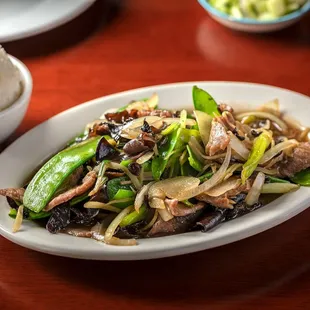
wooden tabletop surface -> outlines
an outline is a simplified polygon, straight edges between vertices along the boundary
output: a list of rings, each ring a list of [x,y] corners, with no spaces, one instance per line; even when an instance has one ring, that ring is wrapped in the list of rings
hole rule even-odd
[[[206,80],[222,80],[256,82],[279,86],[310,95],[309,75],[310,71],[310,15],[286,31],[265,35],[253,35],[233,32],[214,22],[194,0],[154,0],[98,1],[92,8],[75,20],[66,25],[45,34],[15,42],[4,44],[7,51],[24,61],[33,75],[34,89],[30,107],[22,124],[11,138],[1,146],[1,150],[19,136],[38,124],[58,113],[93,98],[124,90],[155,84],[183,81]],[[271,309],[276,310],[310,309],[310,211],[306,211],[284,224],[258,235],[236,243],[203,252],[173,258],[138,262],[104,262],[84,261],[45,255],[18,246],[0,237],[0,310],[47,309],[145,309],[150,310],[167,309]]]

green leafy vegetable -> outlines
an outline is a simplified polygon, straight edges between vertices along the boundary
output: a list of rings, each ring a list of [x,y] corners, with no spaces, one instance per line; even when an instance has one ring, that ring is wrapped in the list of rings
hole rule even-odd
[[[310,169],[306,169],[294,175],[291,179],[293,182],[299,184],[303,186],[310,186]]]
[[[195,110],[201,111],[204,112],[213,117],[218,116],[220,116],[220,112],[218,110],[217,104],[216,102],[210,94],[194,85],[192,92]]]
[[[203,167],[203,164],[197,159],[196,155],[192,152],[191,148],[187,145],[187,150],[189,155],[188,159],[189,163],[195,170],[199,172],[202,171]]]

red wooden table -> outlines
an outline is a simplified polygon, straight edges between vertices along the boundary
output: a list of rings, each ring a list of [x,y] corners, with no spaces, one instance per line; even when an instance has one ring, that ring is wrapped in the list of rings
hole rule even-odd
[[[194,0],[129,0],[117,2],[124,6],[118,11],[112,1],[99,1],[87,12],[72,22],[46,34],[4,45],[8,52],[20,58],[27,64],[33,75],[34,89],[30,107],[22,124],[13,136],[3,145],[2,149],[22,134],[48,118],[68,108],[97,97],[132,88],[162,83],[197,80],[227,80],[265,83],[287,88],[310,95],[309,75],[310,71],[310,21],[309,16],[296,25],[284,31],[266,35],[252,35],[234,32],[224,28],[209,18],[203,9]],[[22,248],[0,237],[0,309],[92,309],[166,309],[310,309],[310,211],[306,211],[287,222],[261,234],[236,243],[199,253],[166,259],[138,262],[102,262],[84,261],[50,256]]]

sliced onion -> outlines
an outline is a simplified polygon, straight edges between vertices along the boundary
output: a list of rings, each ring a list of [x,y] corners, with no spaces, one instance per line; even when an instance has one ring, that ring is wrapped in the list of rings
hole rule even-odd
[[[299,121],[286,114],[282,116],[283,119],[289,126],[301,131],[303,131],[305,128]]]
[[[153,218],[151,220],[146,226],[141,229],[143,231],[145,231],[152,227],[155,223],[158,217],[158,210],[155,210]]]
[[[137,241],[134,239],[121,239],[116,237],[112,237],[109,241],[108,245],[109,243],[110,245],[123,246],[133,246],[137,245]]]
[[[294,139],[292,139],[280,143],[271,148],[264,154],[259,163],[260,165],[264,164],[284,150],[288,148],[293,147],[298,145],[298,141]]]
[[[140,189],[141,188],[141,184],[137,176],[133,175],[128,169],[128,168],[124,166],[114,162],[110,162],[109,165],[110,168],[114,169],[118,169],[124,171],[128,177],[129,177],[136,189]]]
[[[22,205],[20,205],[18,209],[16,217],[13,225],[13,230],[12,228],[13,233],[14,233],[18,232],[21,227],[23,219],[23,214],[24,206]]]
[[[149,203],[150,207],[156,209],[160,210],[165,209],[165,204],[163,199],[162,198],[152,197],[154,198],[149,198]]]
[[[140,191],[137,193],[134,204],[134,207],[137,212],[139,212],[139,210],[143,204],[145,197],[148,193],[149,189],[154,183],[155,182],[150,182],[142,187]]]
[[[195,155],[198,160],[202,163],[206,162],[205,161],[203,154],[203,150],[201,146],[198,141],[197,141],[195,137],[192,136],[189,141],[188,144],[190,148]]]
[[[191,190],[195,188],[199,185],[200,181],[198,178],[190,177],[182,176],[184,177],[179,176],[181,177],[177,177],[170,179],[164,180],[162,184],[161,183],[162,189],[165,193],[167,197],[172,198],[174,198],[174,196],[178,196],[182,194],[182,192],[184,192],[188,190]],[[155,186],[156,184],[152,185]]]
[[[268,169],[261,167],[257,167],[255,170],[255,171],[262,172],[267,175],[277,175],[279,174],[277,169]]]
[[[121,211],[110,224],[107,229],[105,233],[104,240],[105,243],[110,244],[112,238],[115,232],[115,231],[123,219],[129,214],[133,211],[133,206],[129,206]]]
[[[105,203],[93,201],[86,202],[84,205],[84,208],[90,208],[101,209],[117,213],[120,213],[121,211],[122,210],[112,205],[114,203],[127,202],[133,200],[130,198],[123,198],[125,199],[113,200],[107,203]]]
[[[288,128],[286,124],[280,119],[276,116],[270,113],[266,112],[254,111],[250,111],[252,112],[247,112],[238,114],[234,117],[236,117],[236,119],[241,120],[245,117],[253,115],[259,118],[266,119],[268,119],[278,124],[282,130],[282,131],[286,132]]]
[[[225,159],[223,163],[217,172],[209,179],[202,184],[198,186],[193,189],[183,189],[183,191],[175,192],[174,195],[166,195],[170,198],[174,198],[179,200],[180,201],[189,199],[194,197],[202,193],[207,191],[216,185],[224,179],[227,169],[229,166],[230,161],[231,157],[231,149],[230,145],[228,145]]]
[[[240,186],[241,184],[241,179],[235,178],[237,177],[233,177],[215,186],[209,190],[205,191],[204,194],[206,194],[209,196],[213,197],[217,197],[222,195],[229,191],[234,189]]]
[[[250,152],[243,143],[243,142],[238,139],[232,132],[228,132],[229,135],[231,140],[230,139],[230,143],[232,150],[233,150],[245,160],[247,160]]]
[[[154,154],[154,152],[147,152],[147,153],[143,155],[136,160],[136,164],[137,163],[141,165],[146,162],[150,159],[151,159]]]
[[[264,184],[261,190],[261,193],[264,194],[282,194],[297,190],[298,189],[300,188],[300,185],[289,183],[267,183],[269,184]]]
[[[174,217],[166,208],[164,209],[158,209],[158,212],[163,221],[167,222],[168,221],[174,218]]]
[[[258,108],[259,111],[271,112],[277,115],[281,114],[280,113],[280,109],[279,100],[277,99],[273,99],[275,100],[270,101],[266,103],[265,103],[259,107]]]
[[[199,132],[201,136],[201,138],[205,146],[207,146],[209,139],[211,130],[211,126],[212,120],[213,118],[206,113],[201,111],[195,110],[194,109],[194,114],[196,118],[198,124],[199,130]]]
[[[258,202],[259,197],[263,186],[265,181],[265,174],[261,172],[259,172],[256,177],[252,186],[246,197],[245,201],[247,205],[251,206]]]
[[[241,168],[243,164],[239,164],[237,163],[232,165],[227,169],[224,179],[225,180],[226,180],[232,176],[234,172],[238,170],[242,170],[242,168]]]

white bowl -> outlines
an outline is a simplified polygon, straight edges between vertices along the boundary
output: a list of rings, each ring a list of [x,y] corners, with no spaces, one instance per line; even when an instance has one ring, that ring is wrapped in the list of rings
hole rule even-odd
[[[0,144],[11,135],[17,128],[21,123],[25,115],[31,97],[33,85],[31,74],[25,64],[13,56],[9,55],[9,57],[12,62],[17,68],[21,72],[22,84],[23,88],[22,93],[20,96],[11,106],[0,112]]]
[[[281,106],[281,110],[302,122],[306,126],[310,126],[310,98],[306,96],[287,90],[270,86],[246,83],[226,82],[190,82],[147,87],[120,93],[96,99],[90,102],[74,107],[51,118],[33,129],[9,146],[0,156],[0,188],[19,187],[24,183],[26,177],[37,168],[40,163],[65,145],[67,141],[82,131],[86,123],[98,118],[104,112],[109,109],[123,106],[133,99],[145,98],[157,91],[161,108],[177,109],[182,108],[193,108],[192,101],[192,86],[196,85],[210,92],[217,101],[230,103],[234,108],[238,102],[244,108],[253,108],[274,98],[278,98]],[[310,187],[302,187],[297,191],[284,195],[267,205],[247,215],[221,224],[216,229],[204,234],[198,231],[164,237],[140,239],[137,246],[129,247],[121,247],[109,245],[86,238],[79,238],[64,234],[51,234],[44,228],[30,221],[24,221],[21,230],[17,233],[12,233],[13,219],[8,216],[9,207],[5,197],[0,197],[0,234],[11,241],[28,248],[46,253],[70,257],[101,260],[133,260],[165,257],[194,252],[220,246],[246,238],[271,228],[291,218],[309,207],[310,203]]]
[[[239,31],[255,33],[264,33],[276,31],[286,28],[295,23],[299,21],[310,9],[310,1],[305,4],[298,10],[286,15],[273,20],[267,20],[263,21],[250,18],[241,18],[239,19],[226,14],[213,7],[207,0],[197,0],[200,4],[209,14],[213,19],[225,26],[231,29]]]

